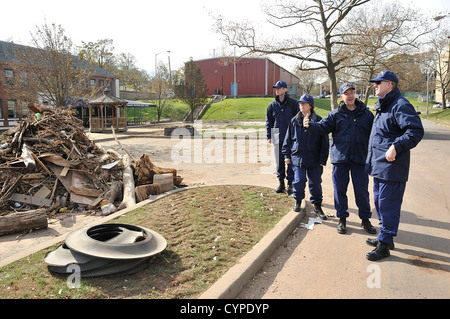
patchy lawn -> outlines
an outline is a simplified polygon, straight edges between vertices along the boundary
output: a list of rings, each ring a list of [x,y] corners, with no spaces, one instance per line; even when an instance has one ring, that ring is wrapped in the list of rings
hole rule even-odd
[[[68,288],[66,276],[51,273],[43,261],[46,253],[55,250],[57,245],[29,256],[0,269],[0,298],[43,298],[47,299],[70,298],[158,298],[171,299],[196,298],[206,290],[257,243],[281,218],[289,212],[293,204],[293,198],[285,194],[276,194],[273,189],[253,186],[213,186],[186,190],[167,196],[118,218],[110,222],[133,224],[152,229],[164,236],[168,243],[167,248],[160,254],[151,258],[146,268],[132,275],[94,278],[81,278],[81,288]]]

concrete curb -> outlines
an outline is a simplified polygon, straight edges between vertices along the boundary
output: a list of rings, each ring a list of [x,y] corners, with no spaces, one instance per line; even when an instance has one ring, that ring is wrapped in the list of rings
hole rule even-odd
[[[219,279],[205,292],[198,299],[235,299],[247,283],[248,283],[274,252],[291,233],[295,229],[306,214],[305,203],[303,200],[301,211],[298,213],[292,210],[285,216],[244,256]]]

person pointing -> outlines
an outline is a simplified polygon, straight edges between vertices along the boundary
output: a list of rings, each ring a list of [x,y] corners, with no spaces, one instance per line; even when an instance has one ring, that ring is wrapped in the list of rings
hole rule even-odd
[[[322,209],[322,182],[323,166],[325,166],[329,155],[329,142],[328,135],[320,135],[307,132],[303,127],[303,117],[309,117],[314,121],[320,121],[322,118],[314,112],[314,100],[312,96],[308,94],[303,94],[299,101],[300,107],[300,111],[290,122],[287,130],[282,149],[286,164],[291,164],[294,172],[293,191],[293,195],[295,202],[293,210],[299,213],[302,201],[305,197],[305,192],[306,182],[309,181],[310,202],[314,205],[314,213],[320,218],[325,220],[328,219]]]

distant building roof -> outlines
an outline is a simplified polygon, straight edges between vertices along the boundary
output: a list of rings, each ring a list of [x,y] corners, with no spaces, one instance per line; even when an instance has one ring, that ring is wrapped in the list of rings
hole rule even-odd
[[[24,50],[30,48],[35,50],[39,50],[39,49],[32,47],[13,43],[4,41],[0,41],[0,61],[7,62],[20,62],[20,59],[16,56],[15,52],[14,47],[19,50]],[[83,67],[88,68],[91,66],[93,66],[93,70],[96,75],[100,75],[102,76],[118,78],[115,74],[96,65],[95,64],[91,65],[89,62],[81,61],[78,55],[72,55],[74,63],[77,67]]]

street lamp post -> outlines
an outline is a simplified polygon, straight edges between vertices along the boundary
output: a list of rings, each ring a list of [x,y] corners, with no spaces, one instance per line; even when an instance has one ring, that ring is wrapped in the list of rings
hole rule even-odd
[[[171,51],[169,50],[165,50],[167,51],[162,51],[156,54],[155,55],[155,76],[156,78],[158,73],[157,70],[157,57],[159,54],[166,53],[166,52],[170,54]]]

